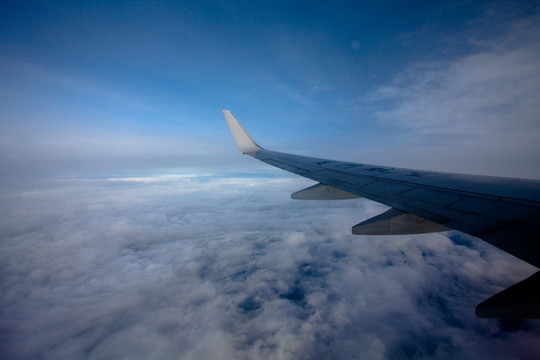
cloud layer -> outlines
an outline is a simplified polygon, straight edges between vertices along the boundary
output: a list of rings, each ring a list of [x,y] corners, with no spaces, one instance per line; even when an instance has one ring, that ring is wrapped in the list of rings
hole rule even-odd
[[[2,194],[0,224],[1,308],[0,343],[5,359],[39,358],[280,359],[487,358],[494,359],[529,358],[540,352],[540,327],[534,321],[509,324],[475,318],[474,307],[479,301],[534,272],[533,268],[468,236],[456,233],[393,237],[363,237],[349,235],[351,226],[384,210],[383,206],[364,200],[336,202],[298,202],[289,200],[289,193],[310,184],[298,179],[268,179],[161,177],[157,178],[132,178],[114,181],[70,179],[38,188]]]

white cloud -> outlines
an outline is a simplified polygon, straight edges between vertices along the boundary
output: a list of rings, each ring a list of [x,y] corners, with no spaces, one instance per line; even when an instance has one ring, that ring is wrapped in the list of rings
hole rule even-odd
[[[350,235],[350,226],[385,209],[364,199],[339,202],[305,202],[289,200],[289,193],[309,184],[308,180],[282,179],[173,178],[166,181],[144,182],[71,179],[33,191],[3,193],[0,204],[0,269],[1,346],[7,358],[179,358],[183,359],[244,358],[257,359],[380,358],[524,358],[539,350],[540,327],[527,321],[519,332],[506,331],[498,322],[474,317],[474,306],[486,297],[534,272],[533,268],[472,238],[454,233],[396,237],[362,237]],[[462,245],[455,245],[447,236],[458,239]]]
[[[145,183],[162,182],[173,181],[183,179],[190,179],[200,177],[205,177],[212,176],[212,174],[176,174],[172,175],[162,175],[152,176],[130,177],[119,177],[107,178],[106,180],[110,182],[136,182]]]
[[[540,28],[537,15],[528,19],[521,20],[510,27],[504,37],[482,42],[474,53],[458,58],[448,63],[419,64],[395,80],[394,84],[379,88],[373,95],[373,99],[392,100],[395,106],[389,110],[380,112],[379,116],[382,120],[395,122],[428,134],[444,134],[461,135],[501,133],[516,132],[527,135],[533,129],[537,135],[540,124],[537,118],[540,108],[538,97],[540,90],[540,65],[537,60],[540,55]]]
[[[378,105],[379,110],[375,114],[375,118],[382,122],[407,129],[404,135],[409,139],[404,150],[405,158],[425,158],[428,151],[441,164],[459,162],[463,171],[494,175],[540,177],[540,168],[536,160],[540,153],[538,138],[540,131],[540,61],[540,18],[536,13],[528,18],[516,20],[508,25],[503,35],[481,40],[470,35],[475,50],[466,55],[443,61],[417,64],[396,78],[393,83],[381,86],[366,99]],[[439,170],[459,171],[459,166],[444,167]],[[487,28],[494,27],[490,23]]]

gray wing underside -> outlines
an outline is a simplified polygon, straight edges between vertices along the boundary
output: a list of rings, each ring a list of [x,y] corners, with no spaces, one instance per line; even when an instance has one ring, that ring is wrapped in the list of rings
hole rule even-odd
[[[540,248],[537,243],[540,236],[540,181],[486,176],[455,174],[415,170],[345,162],[290,154],[267,150],[257,145],[232,114],[224,109],[224,114],[241,152],[268,164],[316,181],[327,188],[321,189],[306,189],[305,198],[316,191],[318,197],[324,189],[337,189],[344,193],[357,197],[364,197],[391,207],[388,212],[353,227],[353,234],[389,234],[430,232],[454,229],[477,237],[535,266],[540,268]],[[326,194],[327,198],[332,198],[332,194]]]

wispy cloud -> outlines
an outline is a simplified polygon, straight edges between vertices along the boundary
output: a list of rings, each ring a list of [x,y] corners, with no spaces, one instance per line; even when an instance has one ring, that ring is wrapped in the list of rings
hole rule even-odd
[[[376,122],[393,128],[392,142],[387,141],[377,156],[388,153],[381,161],[397,166],[427,168],[446,171],[517,177],[540,178],[540,165],[537,160],[540,155],[540,142],[538,142],[540,105],[540,17],[536,14],[521,19],[505,22],[495,34],[481,35],[465,31],[461,40],[468,40],[472,47],[466,54],[430,62],[420,62],[410,67],[390,83],[381,86],[360,101],[362,106],[369,110]],[[477,22],[495,21],[490,16]],[[477,25],[481,29],[493,27]]]
[[[377,118],[385,122],[414,129],[419,133],[427,135],[444,135],[472,137],[480,139],[486,136],[500,140],[509,137],[514,141],[533,141],[540,130],[538,115],[540,111],[540,102],[538,96],[540,92],[540,24],[538,15],[517,21],[508,28],[504,36],[481,41],[475,39],[476,51],[448,62],[428,63],[419,63],[396,79],[392,85],[380,87],[369,98],[374,101],[380,101],[383,109],[376,113]]]
[[[72,97],[77,96],[90,97],[95,102],[113,104],[118,107],[126,107],[139,111],[157,111],[156,107],[127,92],[125,88],[116,90],[107,80],[89,76],[85,77],[81,74],[70,74],[66,69],[62,72],[49,69],[39,64],[3,56],[0,60],[0,68],[7,79],[0,89],[4,97],[23,99],[26,103],[49,101],[48,106],[54,106],[52,100],[68,103],[72,101]]]

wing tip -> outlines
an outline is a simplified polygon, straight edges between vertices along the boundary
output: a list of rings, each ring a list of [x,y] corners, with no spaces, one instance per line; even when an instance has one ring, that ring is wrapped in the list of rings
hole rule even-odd
[[[228,124],[232,134],[238,147],[243,154],[249,154],[263,149],[251,138],[251,137],[236,118],[231,112],[230,110],[223,109],[222,111],[225,118]]]

